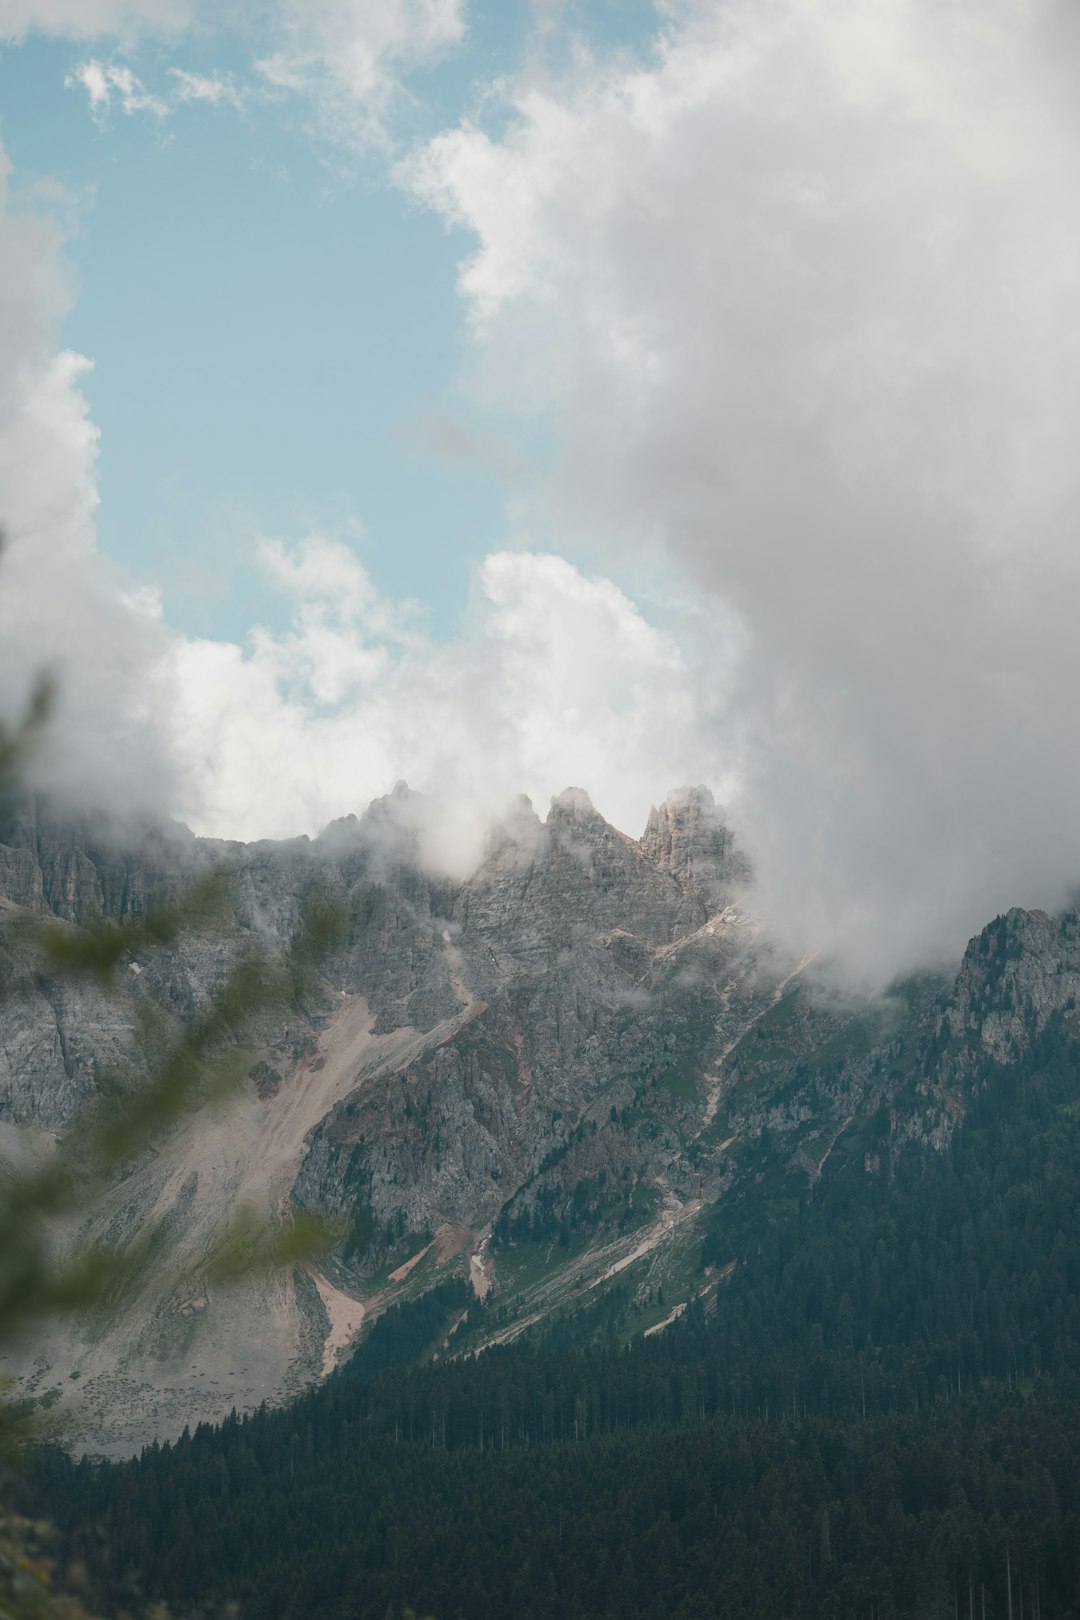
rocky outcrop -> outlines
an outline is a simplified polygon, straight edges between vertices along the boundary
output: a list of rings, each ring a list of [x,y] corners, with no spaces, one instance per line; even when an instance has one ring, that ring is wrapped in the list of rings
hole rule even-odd
[[[997,918],[968,944],[944,1022],[952,1037],[1003,1063],[1020,1057],[1056,1013],[1074,1013],[1080,997],[1080,916],[1074,909],[1054,918],[1042,911],[1015,908]]]
[[[751,880],[751,869],[745,857],[736,847],[731,831],[724,821],[709,790],[701,786],[679,789],[669,793],[661,808],[652,807],[640,846],[645,857],[660,870],[674,876],[690,891],[703,895],[711,905],[723,905]]]
[[[116,825],[56,818],[41,799],[30,797],[9,809],[0,821],[0,896],[14,904],[77,924],[99,916],[124,921],[143,915],[149,907],[172,900],[199,873],[215,862],[221,852],[235,847],[197,839],[181,823]]]

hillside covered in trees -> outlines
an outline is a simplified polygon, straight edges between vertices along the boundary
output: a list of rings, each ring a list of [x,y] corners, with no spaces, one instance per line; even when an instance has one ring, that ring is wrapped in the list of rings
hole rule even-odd
[[[1067,1019],[1056,1017],[1018,1063],[983,1063],[966,1081],[966,1113],[944,1151],[890,1144],[888,1110],[853,1123],[810,1193],[762,1132],[754,1200],[717,1207],[703,1249],[700,1297],[665,1332],[626,1342],[628,1295],[617,1287],[540,1338],[470,1356],[452,1356],[468,1295],[457,1280],[384,1315],[345,1368],[293,1406],[201,1428],[124,1466],[41,1459],[37,1501],[63,1523],[71,1555],[86,1561],[105,1605],[162,1596],[179,1609],[236,1599],[249,1620],[380,1620],[409,1606],[443,1620],[631,1616],[683,1620],[722,1616],[939,1616],[1042,1620],[1080,1611],[1080,1049]],[[746,1257],[729,1275],[719,1263],[735,1244]]]

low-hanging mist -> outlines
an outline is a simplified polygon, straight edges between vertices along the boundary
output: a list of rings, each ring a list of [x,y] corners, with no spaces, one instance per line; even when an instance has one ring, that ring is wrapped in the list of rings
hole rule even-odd
[[[1080,755],[1076,747],[1080,358],[1076,311],[1080,280],[1080,20],[1073,5],[1046,0],[737,0],[697,3],[669,7],[651,60],[583,56],[563,78],[538,65],[509,92],[511,118],[497,139],[468,124],[433,141],[408,173],[417,190],[478,241],[460,274],[489,398],[543,408],[559,425],[562,453],[547,513],[565,529],[659,550],[742,622],[747,649],[725,723],[701,744],[703,774],[740,738],[745,776],[738,811],[758,859],[762,903],[773,920],[874,978],[958,947],[975,927],[1012,903],[1055,905],[1080,877]]]

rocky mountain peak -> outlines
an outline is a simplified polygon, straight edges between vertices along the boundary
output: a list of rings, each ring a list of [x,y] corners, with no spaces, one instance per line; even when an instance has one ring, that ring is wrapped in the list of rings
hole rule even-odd
[[[603,823],[603,819],[595,808],[588,793],[581,788],[570,786],[551,799],[547,824],[554,825],[567,822],[580,823],[598,822]]]
[[[748,880],[750,874],[747,860],[735,849],[733,836],[726,824],[710,790],[704,786],[676,788],[668,794],[662,806],[652,808],[639,846],[644,856],[656,867],[713,899]]]
[[[514,867],[532,860],[541,854],[545,841],[545,830],[528,796],[521,793],[513,799],[502,816],[489,830],[480,869],[480,874],[507,866]]]
[[[331,820],[319,833],[314,841],[316,851],[320,854],[339,856],[358,847],[361,843],[363,836],[361,819],[355,814],[351,812],[343,816]]]
[[[425,795],[411,789],[404,780],[398,780],[390,793],[372,800],[361,815],[356,829],[359,840],[377,865],[413,867],[419,865],[419,834],[424,821],[430,818],[431,804]]]
[[[1054,918],[1042,910],[1013,908],[990,923],[969,944],[964,955],[945,1022],[953,1039],[973,1041],[973,1049],[1003,1062],[1013,1061],[1024,1052],[1056,1013],[1074,1017],[1080,996],[1080,917],[1074,909]]]

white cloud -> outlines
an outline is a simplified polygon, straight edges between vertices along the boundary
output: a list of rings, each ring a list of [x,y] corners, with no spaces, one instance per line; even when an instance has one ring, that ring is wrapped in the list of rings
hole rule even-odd
[[[774,914],[874,974],[962,944],[967,932],[1009,903],[1055,903],[1080,876],[1080,757],[1073,745],[1080,653],[1077,635],[1080,383],[1080,224],[1075,179],[1080,148],[1080,30],[1065,0],[731,0],[673,7],[647,61],[595,58],[567,80],[516,85],[508,126],[496,136],[472,124],[442,134],[407,171],[414,189],[477,240],[460,285],[497,404],[552,410],[563,448],[554,512],[566,527],[661,550],[742,621],[749,640],[740,697],[750,749],[744,803]]]
[[[114,99],[122,112],[129,115],[138,112],[146,112],[160,119],[166,117],[170,109],[163,99],[147,91],[142,83],[128,66],[120,63],[103,63],[92,57],[77,67],[65,80],[67,87],[80,83],[88,94],[91,112],[99,121],[105,119],[112,108]]]
[[[435,645],[416,630],[414,606],[382,600],[355,553],[339,540],[312,535],[295,546],[267,540],[258,553],[268,578],[292,600],[291,626],[279,635],[257,627],[245,647],[183,638],[166,629],[160,594],[151,582],[135,587],[114,577],[95,549],[97,435],[79,387],[89,361],[55,349],[56,328],[67,303],[58,236],[48,219],[6,207],[0,166],[0,513],[12,540],[0,567],[0,689],[5,713],[16,715],[37,670],[48,664],[60,675],[62,705],[34,778],[75,805],[166,809],[184,815],[198,830],[242,838],[310,832],[388,790],[400,776],[437,795],[441,809],[428,834],[432,857],[462,865],[475,855],[489,816],[523,788],[544,801],[572,781],[587,784],[606,813],[636,831],[654,797],[693,774],[701,697],[678,651],[612,583],[587,578],[558,557],[502,552],[487,558],[479,573],[474,621],[459,642]]]
[[[117,61],[103,62],[95,57],[80,63],[64,80],[67,87],[81,85],[87,93],[91,113],[99,123],[104,123],[114,106],[127,115],[144,112],[160,120],[170,116],[181,105],[194,103],[243,111],[251,100],[251,93],[238,86],[231,75],[222,73],[204,74],[173,67],[168,70],[169,84],[161,94],[150,91],[127,64]]]
[[[292,599],[291,624],[282,634],[257,627],[244,646],[187,639],[167,629],[159,590],[118,579],[95,550],[97,436],[79,386],[90,362],[55,348],[56,328],[67,303],[58,235],[47,218],[12,209],[3,192],[6,169],[0,157],[0,512],[11,542],[0,564],[0,713],[17,716],[38,670],[51,666],[60,678],[61,706],[33,776],[70,806],[180,813],[200,831],[241,838],[310,832],[387,791],[402,776],[436,796],[439,809],[424,833],[431,859],[461,868],[474,858],[490,817],[524,788],[540,803],[572,782],[587,785],[602,810],[630,831],[639,831],[650,803],[672,785],[694,776],[703,691],[678,650],[612,583],[584,575],[558,557],[505,552],[489,556],[478,573],[474,618],[453,644],[434,644],[416,630],[414,605],[383,600],[353,551],[339,540],[312,535],[294,546],[268,540],[259,552],[267,577]]]
[[[401,777],[436,797],[441,807],[441,860],[463,870],[474,859],[489,821],[517,792],[526,791],[541,805],[570,782],[587,783],[599,807],[622,827],[639,832],[651,802],[670,785],[694,777],[702,706],[708,695],[692,680],[676,647],[609,581],[588,579],[560,557],[506,552],[489,555],[480,571],[474,623],[461,642],[436,646],[414,635],[395,639],[395,614],[376,597],[355,558],[338,543],[311,540],[292,552],[280,547],[267,554],[270,565],[295,594],[294,627],[284,637],[256,631],[247,649],[211,642],[176,643],[177,761],[188,798],[181,810],[199,830],[251,838],[316,830],[334,816],[359,809]],[[340,591],[347,608],[338,618],[330,606]]]
[[[19,42],[33,32],[85,41],[107,35],[126,37],[141,32],[169,32],[181,30],[192,21],[196,12],[196,0],[0,0],[0,38]]]
[[[147,90],[128,65],[91,58],[68,80],[85,86],[94,113],[106,115],[114,101],[126,112],[147,111],[161,118],[185,102],[241,109],[268,94],[295,93],[313,101],[322,132],[348,144],[387,143],[389,117],[410,100],[406,82],[411,73],[437,62],[462,43],[465,33],[465,0],[242,0],[225,10],[207,0],[0,0],[0,38],[20,42],[33,32],[81,40],[115,40],[130,48],[144,35],[182,37],[192,29],[239,32],[241,38],[258,41],[251,84],[241,84],[230,74],[170,67],[171,86],[158,92]]]
[[[51,668],[60,682],[60,712],[35,767],[35,779],[82,806],[95,800],[133,810],[165,802],[170,791],[167,762],[158,743],[165,697],[156,689],[153,672],[163,649],[160,632],[148,615],[124,603],[121,586],[94,551],[96,435],[79,384],[89,364],[82,356],[56,350],[56,329],[67,302],[58,236],[48,218],[13,208],[7,195],[7,161],[0,149],[0,520],[9,540],[0,563],[0,709],[7,720],[18,717],[36,675]]]
[[[311,536],[292,553],[279,542],[265,542],[261,549],[264,566],[277,583],[296,597],[294,627],[285,637],[275,637],[260,629],[253,632],[253,645],[258,663],[280,691],[297,691],[302,701],[319,705],[339,705],[380,674],[387,661],[386,647],[373,643],[371,634],[383,629],[387,620],[365,570],[348,548],[338,542]]]
[[[272,27],[276,44],[255,64],[268,83],[275,88],[310,96],[317,104],[325,130],[342,140],[386,140],[386,118],[407,96],[405,81],[410,73],[440,60],[461,43],[465,33],[465,0],[382,0],[374,5],[367,0],[278,0]]]
[[[237,85],[232,75],[219,72],[204,74],[173,67],[168,71],[175,84],[173,98],[176,103],[201,103],[214,106],[229,106],[242,112],[251,97]]]

